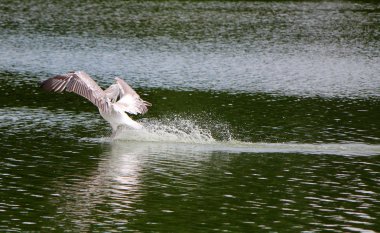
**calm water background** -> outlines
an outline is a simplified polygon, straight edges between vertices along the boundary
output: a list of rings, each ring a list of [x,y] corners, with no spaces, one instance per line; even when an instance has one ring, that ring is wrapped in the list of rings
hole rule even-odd
[[[30,1],[0,1],[0,231],[135,232],[298,232],[302,231],[361,232],[380,232],[380,31],[380,5],[375,1],[142,1]],[[147,126],[142,132],[128,131],[119,132],[116,140],[109,140],[110,129],[97,112],[96,108],[76,95],[44,93],[38,87],[38,82],[58,73],[64,73],[70,70],[85,70],[103,86],[111,85],[114,76],[123,76],[152,106],[148,114],[136,118]]]

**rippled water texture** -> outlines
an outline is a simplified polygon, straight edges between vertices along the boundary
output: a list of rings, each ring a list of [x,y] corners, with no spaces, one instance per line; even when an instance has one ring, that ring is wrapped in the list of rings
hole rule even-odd
[[[374,3],[334,2],[247,2],[223,1],[187,2],[165,1],[124,1],[91,3],[87,1],[59,1],[47,4],[43,1],[11,1],[1,3],[1,42],[0,53],[8,55],[0,57],[0,69],[15,72],[50,75],[74,69],[84,69],[108,84],[109,76],[120,75],[126,76],[136,84],[146,87],[156,87],[210,90],[224,90],[236,92],[257,92],[291,94],[333,96],[379,96],[380,82],[378,76],[380,72],[379,43],[379,5]]]
[[[380,202],[380,5],[374,1],[84,1],[0,1],[0,232],[38,231],[50,232],[309,232],[380,232]],[[112,140],[111,129],[92,105],[77,95],[47,93],[40,90],[37,84],[50,76],[71,70],[85,70],[104,88],[112,83],[115,76],[123,76],[144,99],[154,104],[146,115],[133,117],[145,126],[144,130],[120,129]]]

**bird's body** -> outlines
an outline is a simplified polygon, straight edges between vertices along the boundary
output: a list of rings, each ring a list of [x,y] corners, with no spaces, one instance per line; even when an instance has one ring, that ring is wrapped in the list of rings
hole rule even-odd
[[[143,127],[141,124],[133,120],[121,109],[116,105],[112,103],[111,108],[112,108],[111,112],[104,112],[99,109],[99,112],[102,117],[108,122],[109,122],[114,132],[121,126],[127,126],[133,129],[142,129]]]
[[[115,78],[116,83],[111,85],[110,87],[103,91],[94,80],[86,73],[82,71],[76,71],[61,75],[57,75],[42,82],[41,87],[48,91],[61,92],[65,91],[69,92],[73,92],[82,96],[87,99],[99,108],[100,115],[110,124],[114,134],[120,126],[125,126],[134,129],[142,129],[143,127],[141,124],[131,119],[126,113],[127,112],[131,114],[143,114],[149,111],[147,107],[152,105],[150,103],[143,100],[140,97],[126,82],[119,78]]]

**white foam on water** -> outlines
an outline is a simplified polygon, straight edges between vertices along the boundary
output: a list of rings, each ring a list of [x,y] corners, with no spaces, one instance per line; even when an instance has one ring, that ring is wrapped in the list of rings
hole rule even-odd
[[[207,154],[215,152],[221,152],[229,154],[239,154],[243,153],[258,154],[293,154],[316,155],[326,155],[349,156],[376,156],[380,155],[380,145],[374,145],[358,143],[336,144],[315,144],[293,143],[248,143],[236,141],[228,141],[224,142],[220,141],[211,141],[206,144],[203,140],[201,144],[196,142],[162,141],[137,141],[113,140],[112,145],[116,145],[128,148],[128,150],[140,148],[140,149],[149,148],[156,151],[165,151],[176,150],[191,151],[195,153]]]
[[[156,120],[151,120],[143,122],[145,128],[141,130],[137,130],[122,128],[120,128],[116,133],[114,140],[134,141],[157,142],[167,142],[190,143],[200,143],[198,144],[211,143],[216,142],[212,135],[211,131],[200,127],[194,121],[190,120],[177,118],[172,119]]]
[[[254,153],[288,153],[311,154],[319,155],[326,154],[332,155],[351,156],[365,156],[380,155],[380,145],[359,143],[320,143],[316,144],[310,143],[254,143],[235,141],[230,141],[222,144],[226,151],[236,152],[241,153],[247,152]]]
[[[254,142],[243,142],[238,140],[234,140],[226,125],[224,126],[224,140],[220,140],[213,137],[216,123],[210,125],[205,127],[199,125],[193,120],[178,118],[172,118],[161,120],[147,120],[143,122],[145,127],[143,130],[121,129],[117,132],[115,136],[111,141],[118,144],[122,143],[126,143],[134,147],[146,146],[148,144],[153,147],[165,144],[177,149],[181,148],[186,149],[190,145],[194,151],[194,145],[198,146],[195,150],[205,152],[213,152],[218,151],[230,153],[290,153],[323,155],[360,156],[365,156],[380,155],[380,145],[375,144],[355,143],[276,143]]]

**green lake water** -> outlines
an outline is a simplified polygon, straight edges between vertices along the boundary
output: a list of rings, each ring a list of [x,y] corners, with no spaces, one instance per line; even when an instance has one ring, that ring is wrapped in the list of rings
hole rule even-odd
[[[0,1],[0,232],[277,232],[380,232],[380,5],[375,1],[52,1]],[[114,76],[121,76],[146,100],[153,104],[148,113],[134,118],[146,127],[142,130],[122,130],[111,140],[111,130],[93,105],[75,94],[46,93],[39,89],[39,81],[72,70],[85,70],[104,88],[112,84]]]

